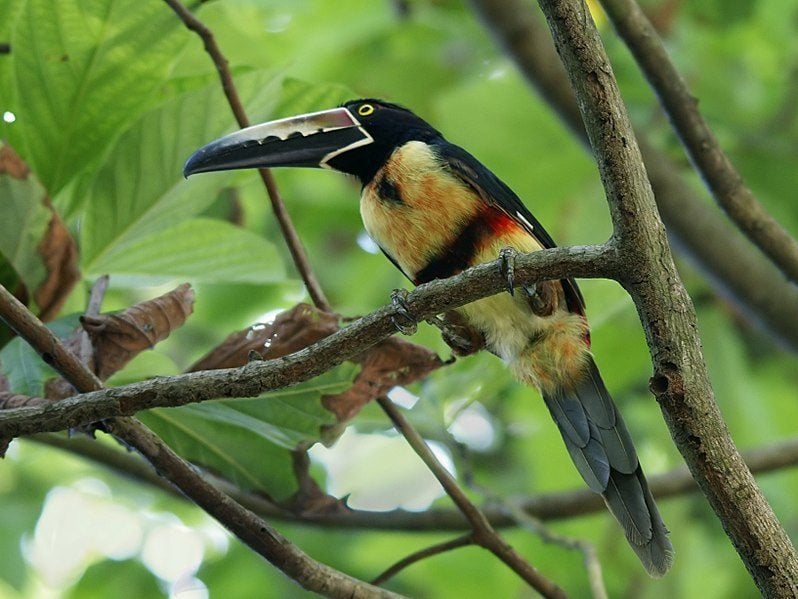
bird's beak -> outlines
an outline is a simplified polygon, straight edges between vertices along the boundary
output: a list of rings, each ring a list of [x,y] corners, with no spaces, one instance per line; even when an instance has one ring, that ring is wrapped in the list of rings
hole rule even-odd
[[[249,127],[209,143],[198,150],[187,159],[183,171],[184,176],[203,172],[262,167],[292,166],[329,168],[327,162],[338,155],[351,149],[372,143],[373,139],[348,109],[344,107],[286,118]]]

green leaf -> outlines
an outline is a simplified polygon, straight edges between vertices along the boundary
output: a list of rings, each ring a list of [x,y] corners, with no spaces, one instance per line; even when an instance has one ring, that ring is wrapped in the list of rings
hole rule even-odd
[[[146,114],[120,138],[93,180],[87,182],[77,193],[86,203],[81,234],[82,259],[88,270],[96,272],[94,263],[103,260],[104,256],[157,231],[165,229],[206,209],[232,177],[231,173],[217,173],[194,177],[186,182],[182,175],[182,167],[188,156],[202,145],[235,127],[232,115],[218,83],[214,82],[199,89],[182,94]],[[261,71],[239,78],[237,85],[242,99],[254,114],[270,113],[279,98],[281,81],[273,73]]]
[[[321,439],[324,425],[335,424],[334,415],[325,409],[321,402],[322,396],[342,392],[349,387],[358,370],[356,365],[346,363],[314,379],[289,388],[268,393],[254,399],[222,400],[170,410],[158,409],[139,414],[140,418],[185,458],[212,470],[249,489],[266,490],[270,495],[284,497],[293,492],[295,485],[291,464],[290,450],[302,442]]]
[[[26,286],[32,293],[46,277],[46,268],[37,249],[46,233],[48,225],[53,216],[52,208],[45,203],[46,191],[34,176],[29,173],[24,176],[15,176],[6,171],[0,165],[0,242],[0,252],[19,275]],[[7,160],[13,161],[16,156],[6,155]],[[0,142],[0,153],[4,145]]]
[[[92,273],[98,275],[109,272],[119,275],[141,275],[159,278],[190,278],[196,281],[211,282],[238,282],[261,283],[277,281],[285,277],[283,264],[274,245],[254,233],[221,220],[198,218],[178,223],[173,226],[130,241],[126,244],[115,246],[113,253],[107,253],[92,264]]]
[[[157,100],[156,92],[167,76],[179,49],[186,39],[180,23],[164,3],[133,0],[28,0],[21,11],[11,40],[16,100],[12,110],[17,116],[12,142],[28,160],[51,194],[55,194],[86,167],[98,159],[118,132]]]
[[[44,396],[44,385],[45,381],[58,375],[54,370],[45,364],[33,348],[20,338],[18,337],[11,340],[0,352],[0,373],[7,378],[12,392],[24,395],[39,397]]]
[[[57,372],[44,363],[39,355],[29,344],[19,337],[14,337],[0,352],[0,374],[7,378],[12,392],[24,395],[42,397],[44,393],[44,385],[46,381],[57,376]],[[71,315],[52,322],[47,325],[59,338],[64,338],[70,335],[78,323],[77,315]]]

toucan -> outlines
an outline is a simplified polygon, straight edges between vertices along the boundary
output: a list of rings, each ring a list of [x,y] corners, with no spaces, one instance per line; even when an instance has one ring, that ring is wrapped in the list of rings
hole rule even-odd
[[[331,169],[356,177],[362,185],[360,211],[366,231],[397,268],[416,285],[453,275],[479,263],[493,261],[508,251],[529,252],[555,247],[555,242],[512,190],[466,150],[447,141],[441,133],[411,111],[399,105],[375,99],[357,99],[333,109],[286,118],[248,127],[205,145],[187,159],[183,175],[222,170],[269,167],[310,167]],[[514,287],[510,278],[507,292],[472,302],[455,311],[458,326],[464,326],[470,340],[476,339],[504,361],[519,382],[538,388],[561,434],[570,457],[589,488],[602,496],[650,576],[663,576],[673,563],[674,551],[665,526],[650,491],[630,435],[600,375],[592,355],[583,297],[572,278]]]

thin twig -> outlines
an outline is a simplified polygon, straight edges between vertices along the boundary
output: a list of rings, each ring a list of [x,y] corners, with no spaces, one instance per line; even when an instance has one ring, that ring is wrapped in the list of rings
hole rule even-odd
[[[786,276],[794,282],[798,282],[798,242],[766,211],[743,181],[742,177],[722,149],[712,130],[698,109],[698,103],[670,58],[656,30],[635,0],[601,0],[602,5],[617,31],[632,53],[645,76],[657,94],[686,150],[719,204],[751,241],[770,257]]]
[[[391,400],[384,396],[376,399],[396,428],[405,438],[409,444],[441,484],[445,491],[472,526],[472,542],[488,550],[502,561],[531,586],[546,597],[564,597],[565,595],[561,588],[541,574],[508,544],[501,537],[493,528],[482,512],[467,497],[455,480],[437,459],[422,438]]]
[[[374,530],[417,531],[461,531],[470,527],[458,510],[445,508],[434,508],[421,512],[398,510],[379,512],[351,509],[329,513],[292,512],[258,494],[247,492],[227,481],[204,472],[204,477],[247,508],[265,517],[325,527]],[[60,449],[102,465],[124,476],[129,476],[185,499],[183,495],[178,492],[138,457],[109,446],[78,437],[69,438],[60,434],[38,434],[24,438]],[[564,491],[518,498],[513,502],[531,516],[541,521],[561,520],[607,511],[600,497],[588,489],[581,488]],[[798,437],[744,451],[743,456],[749,469],[758,475],[776,472],[798,466]],[[685,466],[649,477],[649,487],[656,500],[664,500],[698,492],[699,488]],[[482,508],[491,525],[498,529],[518,524],[499,506],[488,505]]]
[[[91,288],[86,310],[83,316],[90,317],[94,317],[99,316],[102,304],[109,282],[109,275],[101,275],[94,283]],[[79,337],[79,360],[91,370],[93,370],[93,363],[94,359],[92,343],[87,332],[81,326]]]
[[[607,593],[603,578],[601,565],[594,546],[586,540],[572,538],[556,533],[544,524],[540,519],[533,516],[524,509],[524,498],[506,499],[476,481],[468,447],[458,441],[447,430],[446,434],[450,444],[456,449],[455,454],[459,456],[463,479],[468,488],[482,495],[488,504],[508,516],[518,525],[530,531],[547,543],[559,546],[569,550],[579,551],[582,555],[593,599],[607,599]],[[488,516],[487,511],[484,507],[483,512]]]
[[[131,418],[116,418],[104,421],[104,428],[127,445],[139,451],[162,476],[254,550],[305,588],[330,597],[397,597],[397,595],[355,579],[316,561],[295,546],[257,515],[243,507],[199,475],[195,468],[175,453],[158,437],[139,421]],[[81,392],[101,389],[102,383],[29,311],[12,296],[4,287],[0,286],[0,317],[43,356],[48,356],[47,362]]]
[[[297,269],[314,304],[320,309],[331,312],[332,308],[318,282],[308,259],[307,255],[286,208],[276,183],[269,169],[259,169],[259,173],[266,190],[283,235]],[[178,0],[164,0],[177,15],[188,29],[196,33],[202,40],[205,49],[212,60],[220,77],[222,88],[238,124],[242,129],[250,124],[232,77],[227,60],[221,51],[211,30],[195,16]]]
[[[430,546],[415,552],[405,557],[398,561],[372,580],[371,584],[378,586],[382,584],[399,573],[399,572],[417,562],[430,557],[462,547],[474,544],[471,533],[462,536]]]

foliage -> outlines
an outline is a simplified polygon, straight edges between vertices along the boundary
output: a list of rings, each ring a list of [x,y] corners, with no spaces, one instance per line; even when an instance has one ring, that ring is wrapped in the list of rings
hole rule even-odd
[[[185,326],[117,375],[117,383],[179,372],[231,333],[306,299],[255,173],[217,174],[182,180],[181,163],[200,144],[236,128],[212,65],[196,36],[185,30],[164,2],[132,0],[0,0],[0,42],[10,41],[12,52],[0,56],[0,112],[15,115],[0,122],[0,138],[28,164],[32,177],[23,181],[0,169],[0,284],[34,295],[50,267],[41,249],[50,234],[46,194],[76,243],[81,281],[62,301],[60,336],[68,337],[91,280],[104,273],[112,275],[104,310],[121,309],[162,292],[166,283],[190,281],[196,290],[196,310]],[[448,0],[399,2],[218,0],[194,4],[198,16],[213,30],[234,71],[237,89],[253,122],[334,106],[352,96],[384,97],[409,106],[487,164],[516,191],[562,245],[602,242],[611,229],[594,163],[501,54],[467,8]],[[759,198],[794,233],[798,232],[798,206],[792,201],[798,134],[795,104],[798,2],[683,3],[652,0],[642,4],[659,17],[670,50],[722,142]],[[533,391],[517,386],[493,356],[480,354],[438,371],[410,389],[421,398],[407,413],[425,437],[458,456],[454,435],[472,449],[468,463],[478,484],[503,497],[582,486],[542,403]],[[298,491],[289,448],[320,438],[323,426],[334,421],[318,399],[345,390],[356,373],[350,363],[302,386],[283,391],[280,401],[249,400],[151,412],[143,418],[180,453],[240,485],[283,500]],[[697,307],[706,354],[719,401],[738,445],[749,448],[796,432],[795,359],[774,345],[721,298],[711,295],[700,274],[682,265]],[[596,544],[610,595],[692,597],[755,596],[755,588],[704,500],[696,495],[660,503],[678,554],[673,572],[660,582],[647,579],[610,518],[603,514],[556,523],[555,530]],[[363,314],[387,302],[389,290],[406,284],[381,255],[364,251],[355,184],[328,172],[288,171],[274,173],[322,286],[342,315]],[[34,596],[40,582],[32,565],[23,570],[20,543],[29,538],[49,487],[102,477],[111,495],[136,509],[171,511],[198,528],[208,524],[186,504],[25,440],[16,442],[0,470],[2,548],[0,596]],[[681,464],[646,385],[651,366],[632,302],[614,282],[587,281],[582,285],[587,301],[595,356],[636,440],[648,474]],[[447,535],[337,530],[285,524],[283,531],[316,559],[368,580],[396,560]],[[389,587],[414,596],[527,596],[522,583],[499,562],[470,547],[424,561],[402,573]],[[228,550],[209,550],[197,575],[214,594],[245,598],[271,587],[276,597],[301,593],[262,561],[235,544]],[[611,30],[602,31],[635,123],[676,158],[682,155],[644,80]],[[579,556],[518,529],[508,535],[515,548],[575,597],[589,590]],[[70,596],[89,596],[124,575],[139,596],[159,593],[153,577],[135,560],[117,563],[99,561],[74,582]],[[17,339],[0,350],[0,365],[16,391],[39,396],[51,375]],[[798,534],[798,477],[787,471],[762,478],[763,488],[794,539]],[[385,497],[396,493],[398,473],[411,466],[398,461],[370,469],[369,486]],[[381,435],[391,428],[382,414],[370,405],[351,423],[352,431]],[[469,414],[493,435],[486,443],[462,431],[463,416]],[[436,331],[424,326],[415,340],[448,354]],[[316,463],[311,472],[324,484],[323,468]],[[366,464],[369,455],[352,455],[345,459]]]

